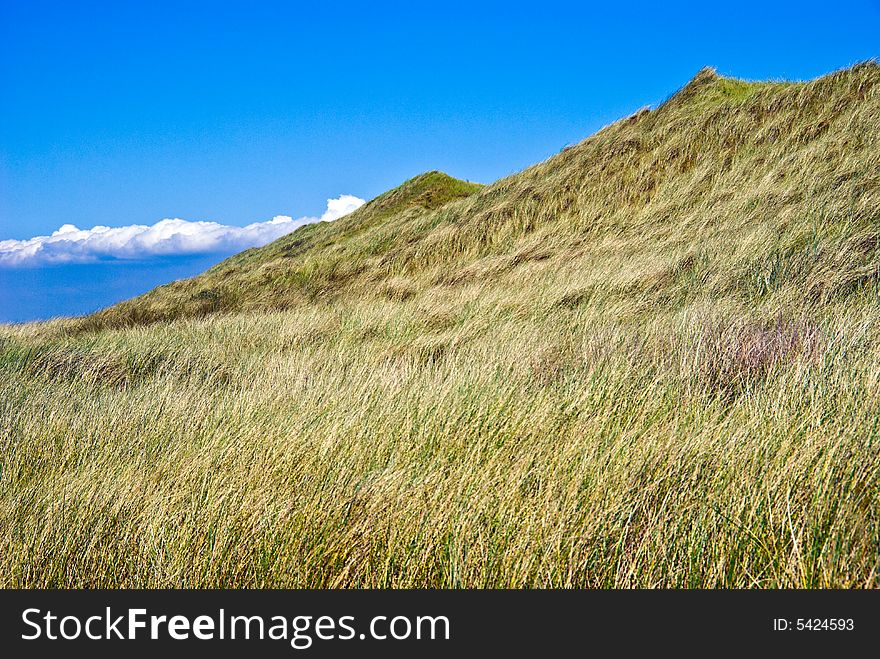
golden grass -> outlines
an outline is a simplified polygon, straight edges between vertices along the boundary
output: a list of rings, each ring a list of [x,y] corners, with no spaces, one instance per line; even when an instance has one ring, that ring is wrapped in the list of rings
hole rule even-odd
[[[880,583],[880,356],[878,246],[880,231],[880,69],[868,64],[803,84],[741,83],[704,72],[659,109],[619,122],[542,164],[477,191],[436,176],[413,195],[404,188],[340,222],[299,231],[266,248],[245,253],[193,280],[169,286],[89,318],[0,329],[0,586],[360,587],[877,587]]]

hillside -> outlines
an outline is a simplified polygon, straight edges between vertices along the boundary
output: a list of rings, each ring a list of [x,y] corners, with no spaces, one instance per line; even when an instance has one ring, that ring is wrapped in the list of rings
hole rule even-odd
[[[870,62],[805,83],[745,82],[704,70],[663,104],[621,120],[539,164],[487,186],[470,185],[434,171],[414,178],[338,221],[304,227],[268,246],[237,255],[192,280],[176,282],[86,318],[0,328],[0,585],[106,587],[879,587],[880,581],[880,78],[879,65]]]
[[[422,174],[379,196],[351,214],[332,223],[323,222],[309,225],[262,248],[251,249],[227,259],[199,277],[167,285],[138,298],[95,315],[92,321],[99,326],[153,322],[184,316],[196,316],[222,311],[226,312],[253,309],[281,309],[328,294],[359,273],[354,263],[345,263],[345,253],[380,227],[386,230],[394,222],[405,222],[454,200],[463,198],[480,189],[481,185],[458,180],[437,171]],[[320,263],[308,258],[320,255]],[[377,253],[383,246],[370,246]]]
[[[623,286],[627,292],[678,298],[720,293],[760,297],[774,291],[820,299],[857,286],[873,278],[876,211],[880,184],[876,89],[879,67],[871,62],[809,83],[752,83],[721,77],[707,68],[657,110],[639,112],[530,169],[481,189],[435,172],[411,179],[338,223],[307,226],[269,246],[233,257],[199,278],[167,287],[100,315],[101,323],[116,324],[241,309],[277,309],[342,294],[431,295],[440,287],[484,277],[516,279],[518,269],[536,267],[550,271],[586,260],[602,284]],[[856,244],[852,250],[839,243],[842,222]],[[620,269],[620,252],[627,254],[627,268]]]

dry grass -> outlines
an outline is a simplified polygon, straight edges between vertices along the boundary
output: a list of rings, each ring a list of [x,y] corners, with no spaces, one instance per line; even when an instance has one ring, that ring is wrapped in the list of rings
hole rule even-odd
[[[540,165],[477,191],[432,174],[337,223],[301,230],[267,248],[243,253],[194,280],[173,285],[91,318],[0,329],[0,586],[681,587],[877,587],[880,583],[880,347],[877,237],[880,233],[880,69],[870,63],[805,84],[750,84],[702,73],[663,107],[624,120]]]

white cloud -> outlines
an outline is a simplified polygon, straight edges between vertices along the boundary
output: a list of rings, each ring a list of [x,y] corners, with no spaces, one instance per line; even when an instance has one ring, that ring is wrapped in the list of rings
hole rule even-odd
[[[327,200],[327,210],[319,217],[302,217],[276,216],[271,220],[240,227],[202,221],[192,222],[180,219],[164,219],[151,226],[137,225],[118,227],[96,226],[85,231],[71,224],[64,224],[49,236],[39,236],[25,240],[0,240],[0,266],[18,267],[65,263],[76,263],[115,259],[137,259],[155,256],[231,252],[264,245],[306,224],[321,221],[332,221],[355,210],[366,202],[350,194]]]

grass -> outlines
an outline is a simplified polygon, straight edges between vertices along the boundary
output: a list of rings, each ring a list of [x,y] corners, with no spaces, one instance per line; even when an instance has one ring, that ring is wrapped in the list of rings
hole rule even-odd
[[[24,587],[877,587],[880,583],[880,291],[877,248],[880,231],[880,69],[868,63],[807,83],[743,83],[704,71],[665,104],[617,123],[545,162],[487,187],[465,184],[435,172],[413,180],[336,223],[306,227],[265,248],[246,252],[190,281],[175,283],[91,317],[0,329],[0,585]]]

